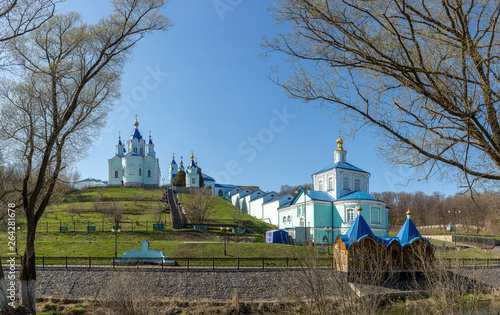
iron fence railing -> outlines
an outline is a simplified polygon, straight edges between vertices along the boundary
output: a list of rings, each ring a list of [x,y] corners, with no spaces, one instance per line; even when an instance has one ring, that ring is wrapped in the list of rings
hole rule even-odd
[[[38,267],[42,268],[51,267],[68,268],[72,267],[93,268],[104,267],[102,268],[129,269],[133,268],[140,269],[204,269],[241,269],[252,268],[256,269],[277,268],[292,268],[308,266],[308,267],[335,268],[335,262],[333,257],[328,257],[316,258],[306,263],[303,258],[280,258],[266,257],[244,258],[224,257],[198,258],[180,257],[182,258],[169,257],[167,261],[155,262],[142,261],[142,259],[134,258],[95,257],[90,256],[84,257],[74,257],[66,256],[54,257],[38,256],[35,260]],[[481,259],[469,258],[462,258],[458,259],[448,258],[443,261],[448,268],[469,267],[496,267],[500,268],[500,258],[485,258]],[[15,265],[20,265],[22,261],[22,256],[1,257],[2,266],[6,269],[14,257],[15,261]]]

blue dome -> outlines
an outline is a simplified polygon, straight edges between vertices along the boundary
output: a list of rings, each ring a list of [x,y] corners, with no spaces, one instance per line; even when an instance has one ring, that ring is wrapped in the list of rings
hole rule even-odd
[[[176,163],[174,159],[173,159],[171,163],[171,165],[176,165]]]
[[[133,135],[132,133],[131,139],[136,139],[140,140],[142,139],[142,135],[140,133],[138,129],[135,129]]]

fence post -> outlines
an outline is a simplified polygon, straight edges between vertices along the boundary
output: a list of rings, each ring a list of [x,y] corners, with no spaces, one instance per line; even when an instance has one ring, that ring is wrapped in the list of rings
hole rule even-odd
[[[46,221],[46,231],[48,234],[48,221]]]
[[[75,221],[73,221],[74,228],[74,232],[76,232]]]
[[[189,258],[187,258],[187,270],[189,270]]]
[[[264,259],[266,258],[262,257],[262,269],[264,269]]]
[[[89,256],[89,268],[91,268],[91,256]]]
[[[139,268],[139,257],[137,257],[137,271]]]
[[[286,259],[286,268],[288,269],[289,268],[289,264],[288,257]]]
[[[112,258],[113,264],[113,269],[115,269],[115,257]]]
[[[42,256],[42,268],[46,267],[45,266],[44,261],[44,256]]]
[[[67,269],[68,267],[68,257],[66,256],[65,259],[65,263]]]
[[[240,267],[240,259],[238,256],[237,260],[238,262],[238,266],[237,268],[239,271]]]
[[[213,269],[215,269],[215,258],[213,258]]]
[[[164,267],[164,261],[162,257],[162,271]]]
[[[148,221],[146,221],[146,230],[148,233]]]

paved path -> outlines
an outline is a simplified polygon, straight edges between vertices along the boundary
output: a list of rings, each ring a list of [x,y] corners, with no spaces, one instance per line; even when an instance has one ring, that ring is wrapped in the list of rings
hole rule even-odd
[[[500,246],[495,246],[493,249],[487,250],[494,253],[500,253]]]

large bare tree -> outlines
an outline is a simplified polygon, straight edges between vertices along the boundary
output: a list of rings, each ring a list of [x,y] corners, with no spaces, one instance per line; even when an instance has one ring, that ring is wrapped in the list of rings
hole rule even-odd
[[[354,131],[369,125],[377,127],[369,129],[379,138],[380,152],[392,163],[408,165],[422,171],[421,178],[436,174],[471,185],[500,180],[500,122],[498,117],[500,90],[500,45],[499,23],[500,5],[499,1],[423,0],[395,0],[373,1],[349,0],[279,0],[271,9],[277,21],[286,25],[289,30],[263,42],[268,52],[278,51],[290,57],[294,70],[287,82],[276,80],[290,96],[319,107],[331,108],[331,114],[347,121]]]
[[[21,37],[38,28],[51,18],[55,12],[55,6],[60,0],[6,0],[0,2],[0,69],[4,71],[9,70],[9,66],[10,57],[6,50],[8,43],[14,39]],[[0,211],[0,220],[3,220],[7,214],[8,205],[13,205],[20,206],[20,196],[15,186],[22,179],[18,168],[2,158],[0,161],[0,205],[2,208]],[[10,313],[14,310],[8,303],[12,301],[7,299],[7,288],[2,267],[0,261],[0,308]],[[2,155],[2,149],[0,149],[0,155]]]
[[[9,42],[9,52],[17,66],[20,75],[14,80],[4,82],[0,90],[2,103],[0,125],[3,139],[12,152],[8,155],[19,159],[23,172],[20,190],[27,223],[26,247],[21,268],[21,304],[29,313],[35,313],[36,272],[35,267],[35,234],[37,225],[50,200],[60,176],[66,167],[76,160],[99,133],[113,104],[119,97],[120,81],[123,67],[137,42],[152,31],[168,29],[170,22],[161,11],[166,4],[166,0],[112,0],[113,12],[94,25],[83,22],[81,16],[74,12],[55,16],[40,27],[19,40],[15,39]]]

